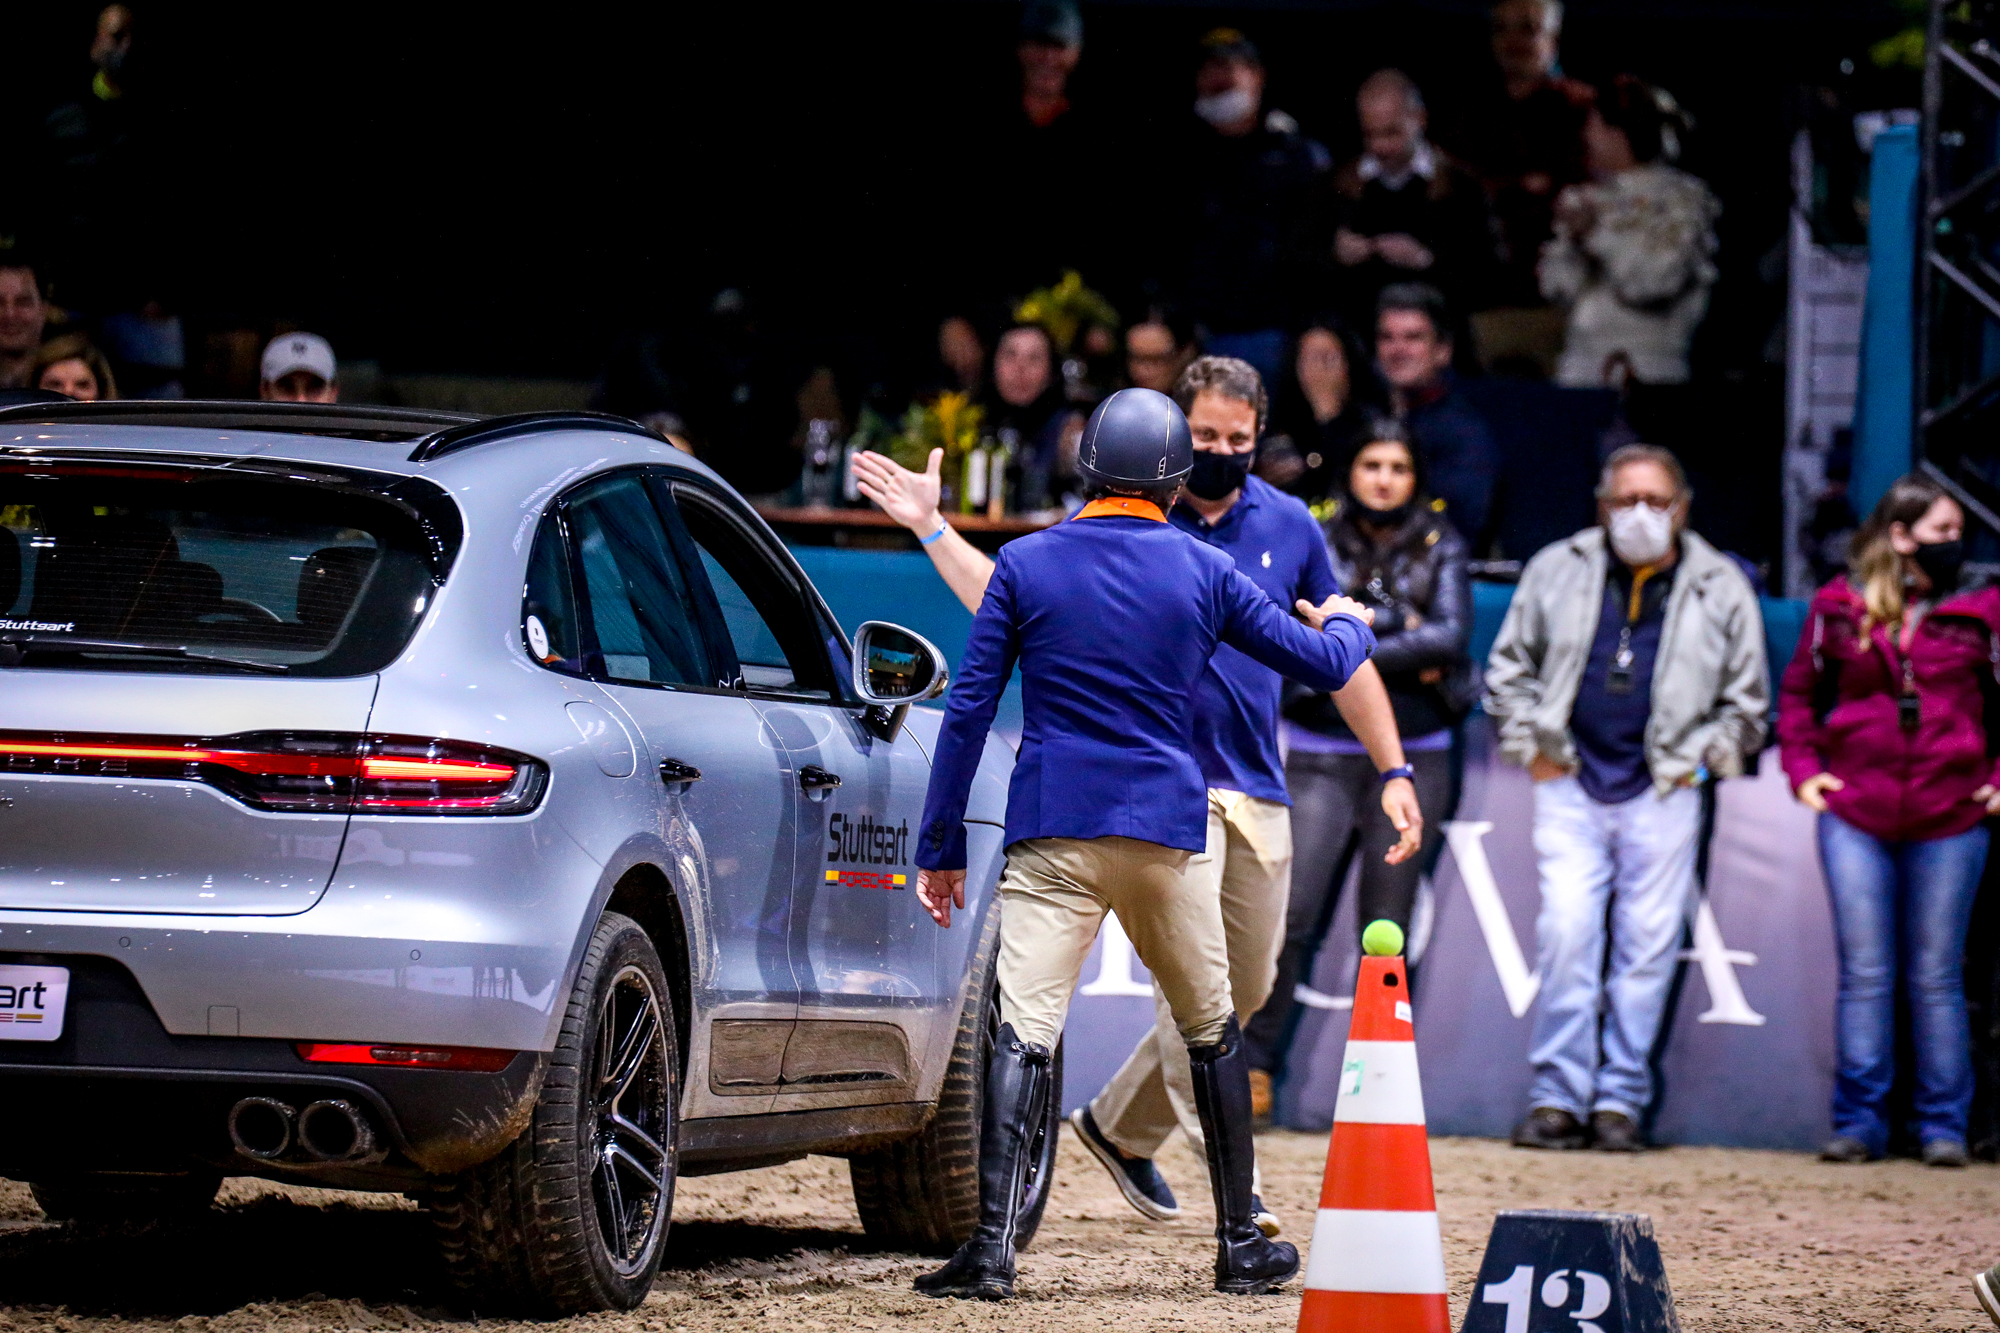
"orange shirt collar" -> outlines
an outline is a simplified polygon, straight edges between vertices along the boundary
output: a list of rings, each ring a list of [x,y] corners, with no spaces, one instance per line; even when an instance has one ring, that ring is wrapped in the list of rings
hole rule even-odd
[[[1136,517],[1164,523],[1167,518],[1159,506],[1150,501],[1136,497],[1120,496],[1107,496],[1087,503],[1073,518],[1078,519],[1111,516],[1125,516]]]

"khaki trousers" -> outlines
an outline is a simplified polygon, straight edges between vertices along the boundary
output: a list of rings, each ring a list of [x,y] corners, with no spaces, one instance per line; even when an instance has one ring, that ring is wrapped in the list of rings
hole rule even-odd
[[[1152,972],[1166,1022],[1184,1045],[1220,1042],[1230,1010],[1229,971],[1218,902],[1206,879],[1187,875],[1192,853],[1128,837],[1028,839],[1011,845],[999,887],[1001,914],[997,970],[1001,1020],[1012,1024],[1017,1038],[1052,1049],[1060,1038],[1073,991],[1106,913],[1114,912],[1140,959]]]
[[[1234,1010],[1243,1022],[1259,1010],[1269,996],[1284,940],[1292,855],[1290,811],[1282,804],[1223,789],[1210,789],[1207,849],[1188,865],[1189,883],[1200,882],[1216,900]],[[1186,1048],[1174,1028],[1156,976],[1154,991],[1157,1022],[1091,1104],[1091,1115],[1107,1139],[1127,1153],[1146,1158],[1155,1156],[1178,1124],[1198,1154],[1204,1147]]]

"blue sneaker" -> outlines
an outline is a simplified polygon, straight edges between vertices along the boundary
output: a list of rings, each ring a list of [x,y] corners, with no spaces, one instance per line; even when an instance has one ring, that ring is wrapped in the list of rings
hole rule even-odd
[[[1150,1159],[1124,1157],[1102,1134],[1087,1105],[1072,1112],[1069,1120],[1080,1140],[1104,1166],[1126,1200],[1143,1215],[1156,1220],[1173,1220],[1180,1216],[1181,1210],[1170,1188]]]

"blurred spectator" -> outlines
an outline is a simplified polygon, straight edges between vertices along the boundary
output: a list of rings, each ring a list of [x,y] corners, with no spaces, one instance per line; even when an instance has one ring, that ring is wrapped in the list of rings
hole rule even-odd
[[[1988,815],[2000,812],[2000,771],[1992,752],[1993,646],[2000,637],[2000,591],[1960,589],[1964,527],[1963,509],[1933,479],[1915,473],[1893,483],[1853,541],[1850,570],[1821,587],[1780,689],[1779,734],[1784,769],[1800,801],[1818,813],[1818,841],[1839,940],[1837,1067],[1827,1161],[1858,1162],[1883,1157],[1889,1146],[1890,1092],[1897,1081],[1898,1011],[1907,1000],[1908,1040],[1915,1067],[1912,1110],[1924,1162],[1963,1167],[1974,1084],[1962,968],[1969,924],[1989,847]]]
[[[953,314],[946,317],[939,323],[937,339],[938,362],[951,382],[944,386],[976,396],[984,386],[987,351],[976,327],[971,320],[962,315]]]
[[[47,314],[37,267],[25,257],[0,250],[0,388],[31,387],[35,355],[43,340]]]
[[[1609,456],[1599,487],[1599,525],[1539,552],[1527,565],[1489,658],[1486,710],[1496,721],[1503,757],[1528,769],[1534,780],[1534,843],[1539,857],[1542,903],[1537,925],[1539,991],[1529,1054],[1535,1070],[1528,1111],[1512,1138],[1518,1146],[1638,1151],[1644,1144],[1640,1126],[1654,1093],[1651,1060],[1695,901],[1703,781],[1740,775],[1762,742],[1769,689],[1759,602],[1737,565],[1685,527],[1691,498],[1680,464],[1663,448],[1630,444]]]
[[[1009,327],[998,339],[994,352],[985,426],[997,440],[1014,453],[1022,480],[1020,507],[1027,509],[1047,508],[1061,499],[1074,473],[1072,428],[1080,423],[1080,415],[1068,404],[1053,342],[1042,326],[1022,323]]]
[[[700,457],[746,495],[762,497],[784,491],[797,477],[801,466],[804,428],[799,397],[815,370],[775,338],[759,316],[760,308],[742,288],[730,287],[720,290],[711,302],[706,322],[694,328],[678,372],[688,397],[680,406]]]
[[[1477,308],[1485,296],[1497,253],[1483,188],[1470,172],[1426,139],[1427,112],[1416,84],[1400,70],[1384,69],[1362,82],[1356,103],[1364,152],[1316,186],[1304,240],[1310,262],[1331,284],[1331,295],[1351,320],[1360,323],[1370,316],[1382,287],[1419,277],[1451,294],[1459,309]]]
[[[1194,111],[1200,122],[1171,174],[1192,187],[1176,257],[1180,270],[1179,291],[1193,320],[1203,329],[1206,354],[1245,359],[1270,383],[1282,370],[1290,286],[1285,269],[1288,241],[1298,226],[1310,186],[1332,165],[1324,146],[1302,135],[1291,116],[1264,107],[1265,70],[1256,46],[1237,29],[1217,28],[1202,38]]]
[[[1310,502],[1339,493],[1354,450],[1369,437],[1380,405],[1369,358],[1337,317],[1328,315],[1310,322],[1296,339],[1290,372],[1281,382],[1273,406],[1271,428],[1260,449],[1257,470],[1262,479]]]
[[[1075,4],[1064,0],[1030,0],[1023,7],[1017,55],[1022,71],[1021,109],[1029,123],[1039,129],[1046,129],[1071,111],[1066,85],[1080,58],[1083,38],[1083,22]]]
[[[1497,305],[1535,306],[1542,300],[1535,272],[1542,247],[1553,235],[1553,203],[1561,191],[1586,179],[1582,127],[1595,93],[1587,84],[1562,76],[1557,65],[1563,10],[1560,0],[1499,0],[1491,9],[1492,52],[1500,75],[1473,104],[1462,142],[1467,157],[1487,189],[1502,239],[1502,264],[1491,296]]]
[[[331,404],[339,400],[336,360],[330,344],[317,334],[294,332],[275,336],[266,347],[261,361],[260,396],[264,400]]]
[[[1445,517],[1429,505],[1420,461],[1389,422],[1386,429],[1360,448],[1338,487],[1337,507],[1325,526],[1327,547],[1339,585],[1374,610],[1378,646],[1372,660],[1383,675],[1424,818],[1424,852],[1433,853],[1451,816],[1453,730],[1476,696],[1467,649],[1473,624],[1465,544]],[[1393,919],[1409,934],[1420,874],[1431,858],[1423,854],[1392,865],[1383,858],[1398,836],[1378,804],[1378,769],[1328,696],[1292,686],[1284,721],[1286,786],[1292,798],[1294,845],[1284,943],[1270,996],[1244,1029],[1252,1066],[1281,1078],[1293,1032],[1296,985],[1311,980],[1311,965],[1329,929],[1350,862],[1359,856],[1357,928],[1378,919]]]
[[[1015,297],[1054,280],[1067,267],[1095,273],[1102,259],[1100,211],[1069,204],[1084,197],[1100,174],[1103,136],[1093,118],[1071,102],[1068,84],[1082,57],[1084,27],[1073,0],[1030,0],[1022,8],[1015,49],[1020,81],[1006,107],[973,132],[974,154],[988,158],[981,172],[993,186],[981,211],[985,240],[971,249],[993,270],[984,276],[985,294]],[[963,147],[949,158],[961,161]]]
[[[1448,516],[1476,556],[1484,551],[1498,469],[1498,453],[1487,424],[1458,389],[1451,368],[1453,345],[1443,296],[1428,284],[1406,283],[1386,287],[1380,295],[1375,327],[1377,364],[1388,387],[1395,415],[1404,422],[1421,460],[1433,495],[1446,503]]]
[[[1704,182],[1669,165],[1679,154],[1679,138],[1691,124],[1669,94],[1623,74],[1604,89],[1584,122],[1584,142],[1592,182],[1565,190],[1555,204],[1555,236],[1543,250],[1539,276],[1543,293],[1568,310],[1567,334],[1556,380],[1568,387],[1617,386],[1629,378],[1648,384],[1680,384],[1689,379],[1688,350],[1716,279],[1714,224],[1721,207]]]
[[[1127,385],[1170,394],[1181,372],[1199,353],[1199,343],[1191,326],[1176,314],[1154,310],[1144,319],[1130,326],[1125,333],[1125,364]]]
[[[91,402],[115,399],[118,393],[112,370],[105,356],[82,333],[69,333],[53,339],[38,349],[32,360],[32,387],[64,395],[73,400]]]
[[[160,218],[145,207],[129,87],[136,26],[132,9],[118,2],[100,9],[89,54],[95,70],[87,93],[55,107],[44,120],[29,229],[47,248],[52,270],[61,276],[65,303],[99,312],[136,300],[138,284],[159,247]]]

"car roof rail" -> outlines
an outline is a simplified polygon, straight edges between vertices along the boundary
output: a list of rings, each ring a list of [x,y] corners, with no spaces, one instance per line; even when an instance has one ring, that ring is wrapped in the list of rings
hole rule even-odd
[[[401,441],[430,436],[478,421],[472,414],[385,406],[299,403],[252,400],[159,400],[125,399],[99,402],[33,402],[0,407],[0,425],[13,422],[60,424],[130,425],[322,435],[377,441]]]
[[[410,462],[425,463],[468,448],[522,435],[581,430],[637,434],[653,440],[662,440],[661,435],[630,419],[606,413],[583,411],[542,411],[507,415],[466,422],[436,432],[420,440],[409,456]]]

